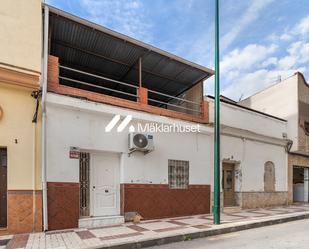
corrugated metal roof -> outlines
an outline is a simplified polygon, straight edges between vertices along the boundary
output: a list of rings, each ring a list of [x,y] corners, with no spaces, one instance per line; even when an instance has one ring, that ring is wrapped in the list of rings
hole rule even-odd
[[[132,84],[138,85],[138,59],[142,56],[142,81],[144,87],[176,96],[197,83],[213,75],[213,71],[205,67],[196,64],[129,37],[110,30],[50,6],[50,12],[51,48],[51,54],[59,57],[60,64],[67,65],[71,67],[80,69]],[[116,83],[112,83],[113,87],[118,87]],[[67,77],[71,73],[67,72]]]

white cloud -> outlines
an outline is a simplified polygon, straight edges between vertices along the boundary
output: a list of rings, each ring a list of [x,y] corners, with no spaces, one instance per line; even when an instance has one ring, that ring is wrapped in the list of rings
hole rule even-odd
[[[293,56],[289,55],[284,57],[278,61],[278,67],[283,70],[287,70],[294,67],[296,64],[297,60],[295,56]]]
[[[241,49],[235,49],[222,58],[223,59],[221,63],[221,72],[223,73],[227,73],[228,71],[237,69],[238,70],[247,70],[251,68],[262,61],[269,55],[271,54],[276,50],[277,46],[273,44],[272,44],[268,47],[256,44],[249,44],[244,48],[240,50]]]
[[[292,45],[291,43],[287,50],[289,54],[296,55],[299,50],[302,44],[302,41],[295,41],[297,42],[293,42]]]
[[[210,95],[214,96],[214,79],[215,79],[213,75],[211,78],[206,80],[205,82],[204,80],[204,95]]]
[[[296,26],[294,30],[299,34],[304,35],[305,35],[309,34],[309,15],[307,16],[300,21]]]
[[[302,63],[306,63],[309,62],[309,42],[305,43],[303,43],[299,51],[298,50],[300,57],[299,55],[300,61],[298,62]]]
[[[261,69],[248,73],[244,74],[240,77],[236,79],[227,86],[222,92],[222,94],[227,96],[237,101],[241,98],[239,97],[245,98],[253,94],[266,88],[271,85],[292,75],[296,71],[300,71],[304,68],[300,68],[296,70],[282,70],[284,71],[277,70],[273,70]]]
[[[148,31],[151,25],[148,20],[144,15],[144,6],[140,0],[112,0],[114,1],[106,0],[81,0],[81,5],[88,14],[88,18],[93,21],[120,32],[133,37],[147,42],[151,42],[151,35]]]
[[[279,38],[281,39],[279,40],[288,41],[289,41],[293,39],[293,36],[291,34],[287,33],[283,33]]]
[[[224,72],[221,76],[225,83],[222,92],[226,96],[235,100],[239,100],[240,96],[246,97],[269,86],[280,79],[284,79],[291,75],[297,71],[306,72],[307,68],[303,63],[309,61],[309,43],[291,44],[286,51],[287,55],[278,58],[274,56],[269,57],[275,50],[273,44],[268,47],[253,44],[249,45],[242,49],[237,49],[237,53],[232,51],[235,56],[235,61],[239,55],[240,60],[237,66],[229,64],[227,64]],[[226,59],[224,58],[222,63],[233,63],[230,54]],[[247,48],[260,48],[256,50],[257,54],[254,54],[254,50]],[[305,53],[303,51],[308,48]]]
[[[222,41],[221,47],[223,52],[234,40],[235,40],[240,33],[254,21],[258,18],[262,10],[267,6],[275,0],[252,0],[249,6],[241,17],[236,19],[235,23],[233,24],[233,28],[227,33],[223,36]]]
[[[268,36],[268,40],[272,42],[289,41],[291,41],[300,35],[303,37],[301,38],[303,38],[309,35],[309,15],[303,18],[295,25],[291,28],[286,28],[283,32],[282,34],[272,34]]]
[[[305,64],[309,62],[309,15],[298,21],[291,29],[285,29],[280,35],[274,34],[270,35],[266,41],[266,45],[256,44],[250,44],[243,47],[235,49],[224,56],[221,63],[221,77],[224,84],[222,92],[226,96],[236,100],[241,96],[247,97],[258,91],[262,90],[280,79],[284,79],[291,75],[297,71],[303,72],[304,74],[309,73],[309,67]],[[208,90],[213,90],[209,86]]]
[[[301,41],[297,41],[293,43],[287,48],[287,55],[281,58],[278,62],[278,68],[282,70],[287,70],[293,68],[298,67],[305,63],[309,62],[309,42]]]
[[[271,57],[267,59],[261,64],[263,66],[261,67],[266,67],[274,65],[277,65],[278,61],[278,58],[274,57]]]

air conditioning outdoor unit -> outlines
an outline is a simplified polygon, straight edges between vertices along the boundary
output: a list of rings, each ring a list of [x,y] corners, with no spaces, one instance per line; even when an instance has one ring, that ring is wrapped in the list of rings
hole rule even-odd
[[[135,151],[141,151],[145,153],[145,154],[150,152],[150,151],[154,150],[153,135],[142,133],[129,133],[129,153],[131,153]]]

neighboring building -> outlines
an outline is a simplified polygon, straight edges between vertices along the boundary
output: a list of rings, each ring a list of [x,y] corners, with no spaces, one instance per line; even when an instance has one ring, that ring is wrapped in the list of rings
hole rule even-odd
[[[221,167],[222,187],[222,204],[224,207],[229,206],[237,206],[243,208],[255,208],[284,205],[288,203],[287,168],[287,155],[286,151],[287,141],[283,136],[287,131],[287,121],[255,110],[238,105],[237,103],[222,96],[220,108],[221,118],[221,157],[222,163]],[[210,122],[213,123],[213,118],[214,102],[212,97],[208,97]]]
[[[41,231],[42,227],[41,210],[42,210],[41,199],[40,154],[40,117],[36,119],[36,115],[40,115],[36,110],[37,102],[35,98],[39,89],[39,81],[41,69],[41,20],[42,16],[40,0],[18,1],[2,0],[0,7],[0,112],[0,230],[0,234],[11,233],[19,233],[37,231]]]
[[[213,183],[213,128],[209,120],[208,109],[212,110],[212,99],[204,100],[202,81],[211,76],[213,71],[138,41],[54,8],[50,7],[49,20],[50,33],[49,41],[50,53],[48,59],[48,90],[46,102],[47,141],[48,226],[50,230],[74,227],[97,226],[122,222],[126,213],[137,212],[147,219],[209,213],[211,209],[211,187]],[[229,103],[224,103],[222,107],[223,127],[222,155],[224,192],[224,206],[238,206],[246,208],[285,204],[287,200],[287,155],[285,151],[286,140],[281,136],[286,132],[286,121]],[[136,128],[140,125],[154,124],[163,125],[200,126],[200,132],[148,132],[154,143],[154,150],[146,154],[141,152],[129,153],[128,139],[129,131],[128,127],[122,132],[117,132],[117,126],[108,133],[105,129],[115,115],[120,115],[123,119],[131,114],[133,118],[130,124]],[[268,130],[261,128],[268,126]]]
[[[309,184],[308,180],[309,174],[309,86],[304,77],[301,73],[297,72],[292,76],[287,79],[268,88],[240,102],[239,104],[253,108],[288,120],[287,137],[292,140],[289,151],[289,177],[288,181],[289,191],[289,202],[298,201],[303,201],[308,202],[309,198]]]

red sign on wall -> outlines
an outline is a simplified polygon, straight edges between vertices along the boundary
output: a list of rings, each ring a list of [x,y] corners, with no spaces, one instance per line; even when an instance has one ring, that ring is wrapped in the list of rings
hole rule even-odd
[[[79,159],[80,153],[80,149],[77,147],[70,147],[70,153],[69,155],[71,159]]]

